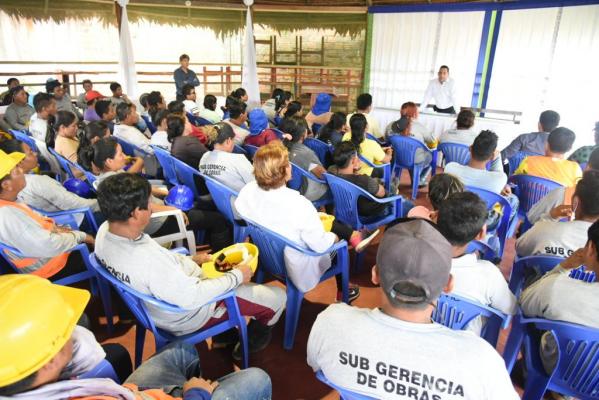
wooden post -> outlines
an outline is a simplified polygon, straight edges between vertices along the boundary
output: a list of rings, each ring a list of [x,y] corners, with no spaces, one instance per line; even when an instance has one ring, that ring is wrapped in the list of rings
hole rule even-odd
[[[118,3],[116,0],[114,3],[114,7],[117,25],[117,28],[120,35],[121,28],[122,12],[122,8]]]

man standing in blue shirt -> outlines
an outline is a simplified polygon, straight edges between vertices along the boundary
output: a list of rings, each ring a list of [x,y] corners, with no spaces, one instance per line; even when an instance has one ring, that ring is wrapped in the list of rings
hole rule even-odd
[[[175,82],[176,88],[176,97],[177,101],[181,101],[186,100],[182,90],[184,85],[189,84],[195,87],[199,86],[200,83],[195,72],[189,69],[189,63],[190,59],[187,54],[183,54],[179,57],[180,67],[174,71],[173,77]]]

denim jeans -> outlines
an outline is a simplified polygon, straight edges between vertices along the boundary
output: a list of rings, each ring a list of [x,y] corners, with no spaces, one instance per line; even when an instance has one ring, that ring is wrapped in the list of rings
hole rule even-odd
[[[511,211],[510,218],[510,223],[517,214],[519,206],[519,201],[518,197],[514,194],[513,193],[503,197],[509,202],[509,203],[512,209]]]
[[[182,386],[190,378],[200,376],[200,368],[198,355],[194,346],[178,342],[170,344],[146,361],[127,379],[126,383],[136,384],[141,389],[158,388],[175,397],[183,397]],[[212,394],[212,400],[231,400],[240,399],[271,400],[271,383],[270,378],[263,370],[256,368],[249,368],[225,376],[218,379],[219,385]]]

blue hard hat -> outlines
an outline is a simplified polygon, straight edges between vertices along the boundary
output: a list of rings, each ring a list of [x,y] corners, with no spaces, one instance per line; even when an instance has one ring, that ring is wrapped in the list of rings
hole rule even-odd
[[[70,178],[63,183],[63,185],[68,191],[73,193],[81,197],[86,198],[90,198],[92,193],[92,189],[88,183],[82,180],[74,178]]]
[[[176,185],[169,190],[168,194],[165,199],[165,203],[170,206],[173,206],[184,211],[188,211],[189,209],[193,208],[194,200],[194,195],[191,189],[186,186],[182,185]]]

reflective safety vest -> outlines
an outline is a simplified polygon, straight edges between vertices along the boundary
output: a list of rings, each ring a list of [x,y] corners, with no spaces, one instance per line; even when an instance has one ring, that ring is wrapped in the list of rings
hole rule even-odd
[[[21,273],[30,273],[44,278],[48,278],[59,272],[65,265],[70,253],[69,252],[61,254],[52,258],[34,258],[22,257],[7,250],[3,250],[13,264]],[[18,209],[25,213],[30,218],[37,222],[41,228],[48,231],[52,231],[55,227],[55,223],[51,218],[45,217],[34,211],[28,206],[24,204],[2,200],[0,198],[0,207],[13,207]]]

